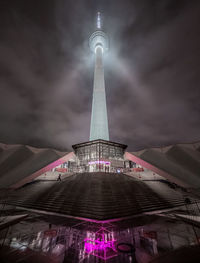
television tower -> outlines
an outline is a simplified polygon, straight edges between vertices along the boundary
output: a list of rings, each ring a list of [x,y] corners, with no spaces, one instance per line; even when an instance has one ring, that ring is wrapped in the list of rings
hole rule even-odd
[[[106,34],[102,31],[101,16],[100,11],[97,14],[97,19],[96,30],[91,36],[89,40],[90,49],[95,55],[94,79],[93,88],[93,92],[92,111],[90,129],[90,141],[95,140],[101,139],[109,141],[108,121],[107,114],[106,97],[105,88],[104,71],[103,58],[104,54],[108,49],[108,38]]]

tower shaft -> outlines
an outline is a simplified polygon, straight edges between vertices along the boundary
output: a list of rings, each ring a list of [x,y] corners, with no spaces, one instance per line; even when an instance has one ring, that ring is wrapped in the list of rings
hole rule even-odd
[[[107,113],[106,101],[105,84],[104,75],[103,54],[103,49],[101,46],[97,46],[95,51],[95,60],[94,79],[93,92],[92,111],[90,129],[90,141],[100,139],[109,140],[108,122]]]

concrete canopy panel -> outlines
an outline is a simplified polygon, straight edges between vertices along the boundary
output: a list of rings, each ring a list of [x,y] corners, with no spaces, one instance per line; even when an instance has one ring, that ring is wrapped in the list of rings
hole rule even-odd
[[[199,145],[199,142],[195,143],[189,144],[182,144],[172,145],[171,147],[151,148],[144,150],[130,153],[126,152],[125,154],[125,158],[132,161],[137,163],[150,170],[151,170],[160,175],[183,186],[194,188],[200,188],[200,153],[198,149]]]
[[[63,163],[63,162],[67,162],[70,158],[73,158],[73,152],[69,153],[65,152],[60,152],[53,149],[44,149],[31,147],[23,145],[10,145],[0,144],[1,151],[0,152],[0,188],[7,188],[12,187],[16,188],[21,186],[26,183],[32,180],[43,173]]]

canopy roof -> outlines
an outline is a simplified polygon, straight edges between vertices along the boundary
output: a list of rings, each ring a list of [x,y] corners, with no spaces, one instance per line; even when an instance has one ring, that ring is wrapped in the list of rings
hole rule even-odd
[[[147,168],[162,176],[171,180],[181,185],[193,188],[200,188],[200,142],[193,143],[183,144],[178,144],[165,147],[155,148],[150,148],[146,149],[136,152],[126,153],[125,157],[130,160],[139,164],[146,168]]]
[[[43,148],[37,148],[25,145],[8,145],[0,143],[0,188],[18,187],[40,175],[49,170],[68,160],[73,157],[73,153],[61,152],[53,149]]]

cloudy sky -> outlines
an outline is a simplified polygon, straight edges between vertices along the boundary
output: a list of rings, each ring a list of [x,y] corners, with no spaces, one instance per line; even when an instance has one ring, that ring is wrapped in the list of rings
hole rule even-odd
[[[200,140],[200,5],[200,1],[184,0],[89,0],[1,0],[0,5],[0,142],[7,143],[19,143],[42,147],[52,147],[66,150],[71,149],[71,144],[88,141],[92,100],[93,70],[94,58],[88,47],[88,38],[94,29],[96,12],[100,10],[103,14],[104,28],[110,39],[110,49],[105,58],[105,74],[110,134],[110,140],[128,144],[131,151],[149,147],[167,145],[180,142],[190,142]]]

